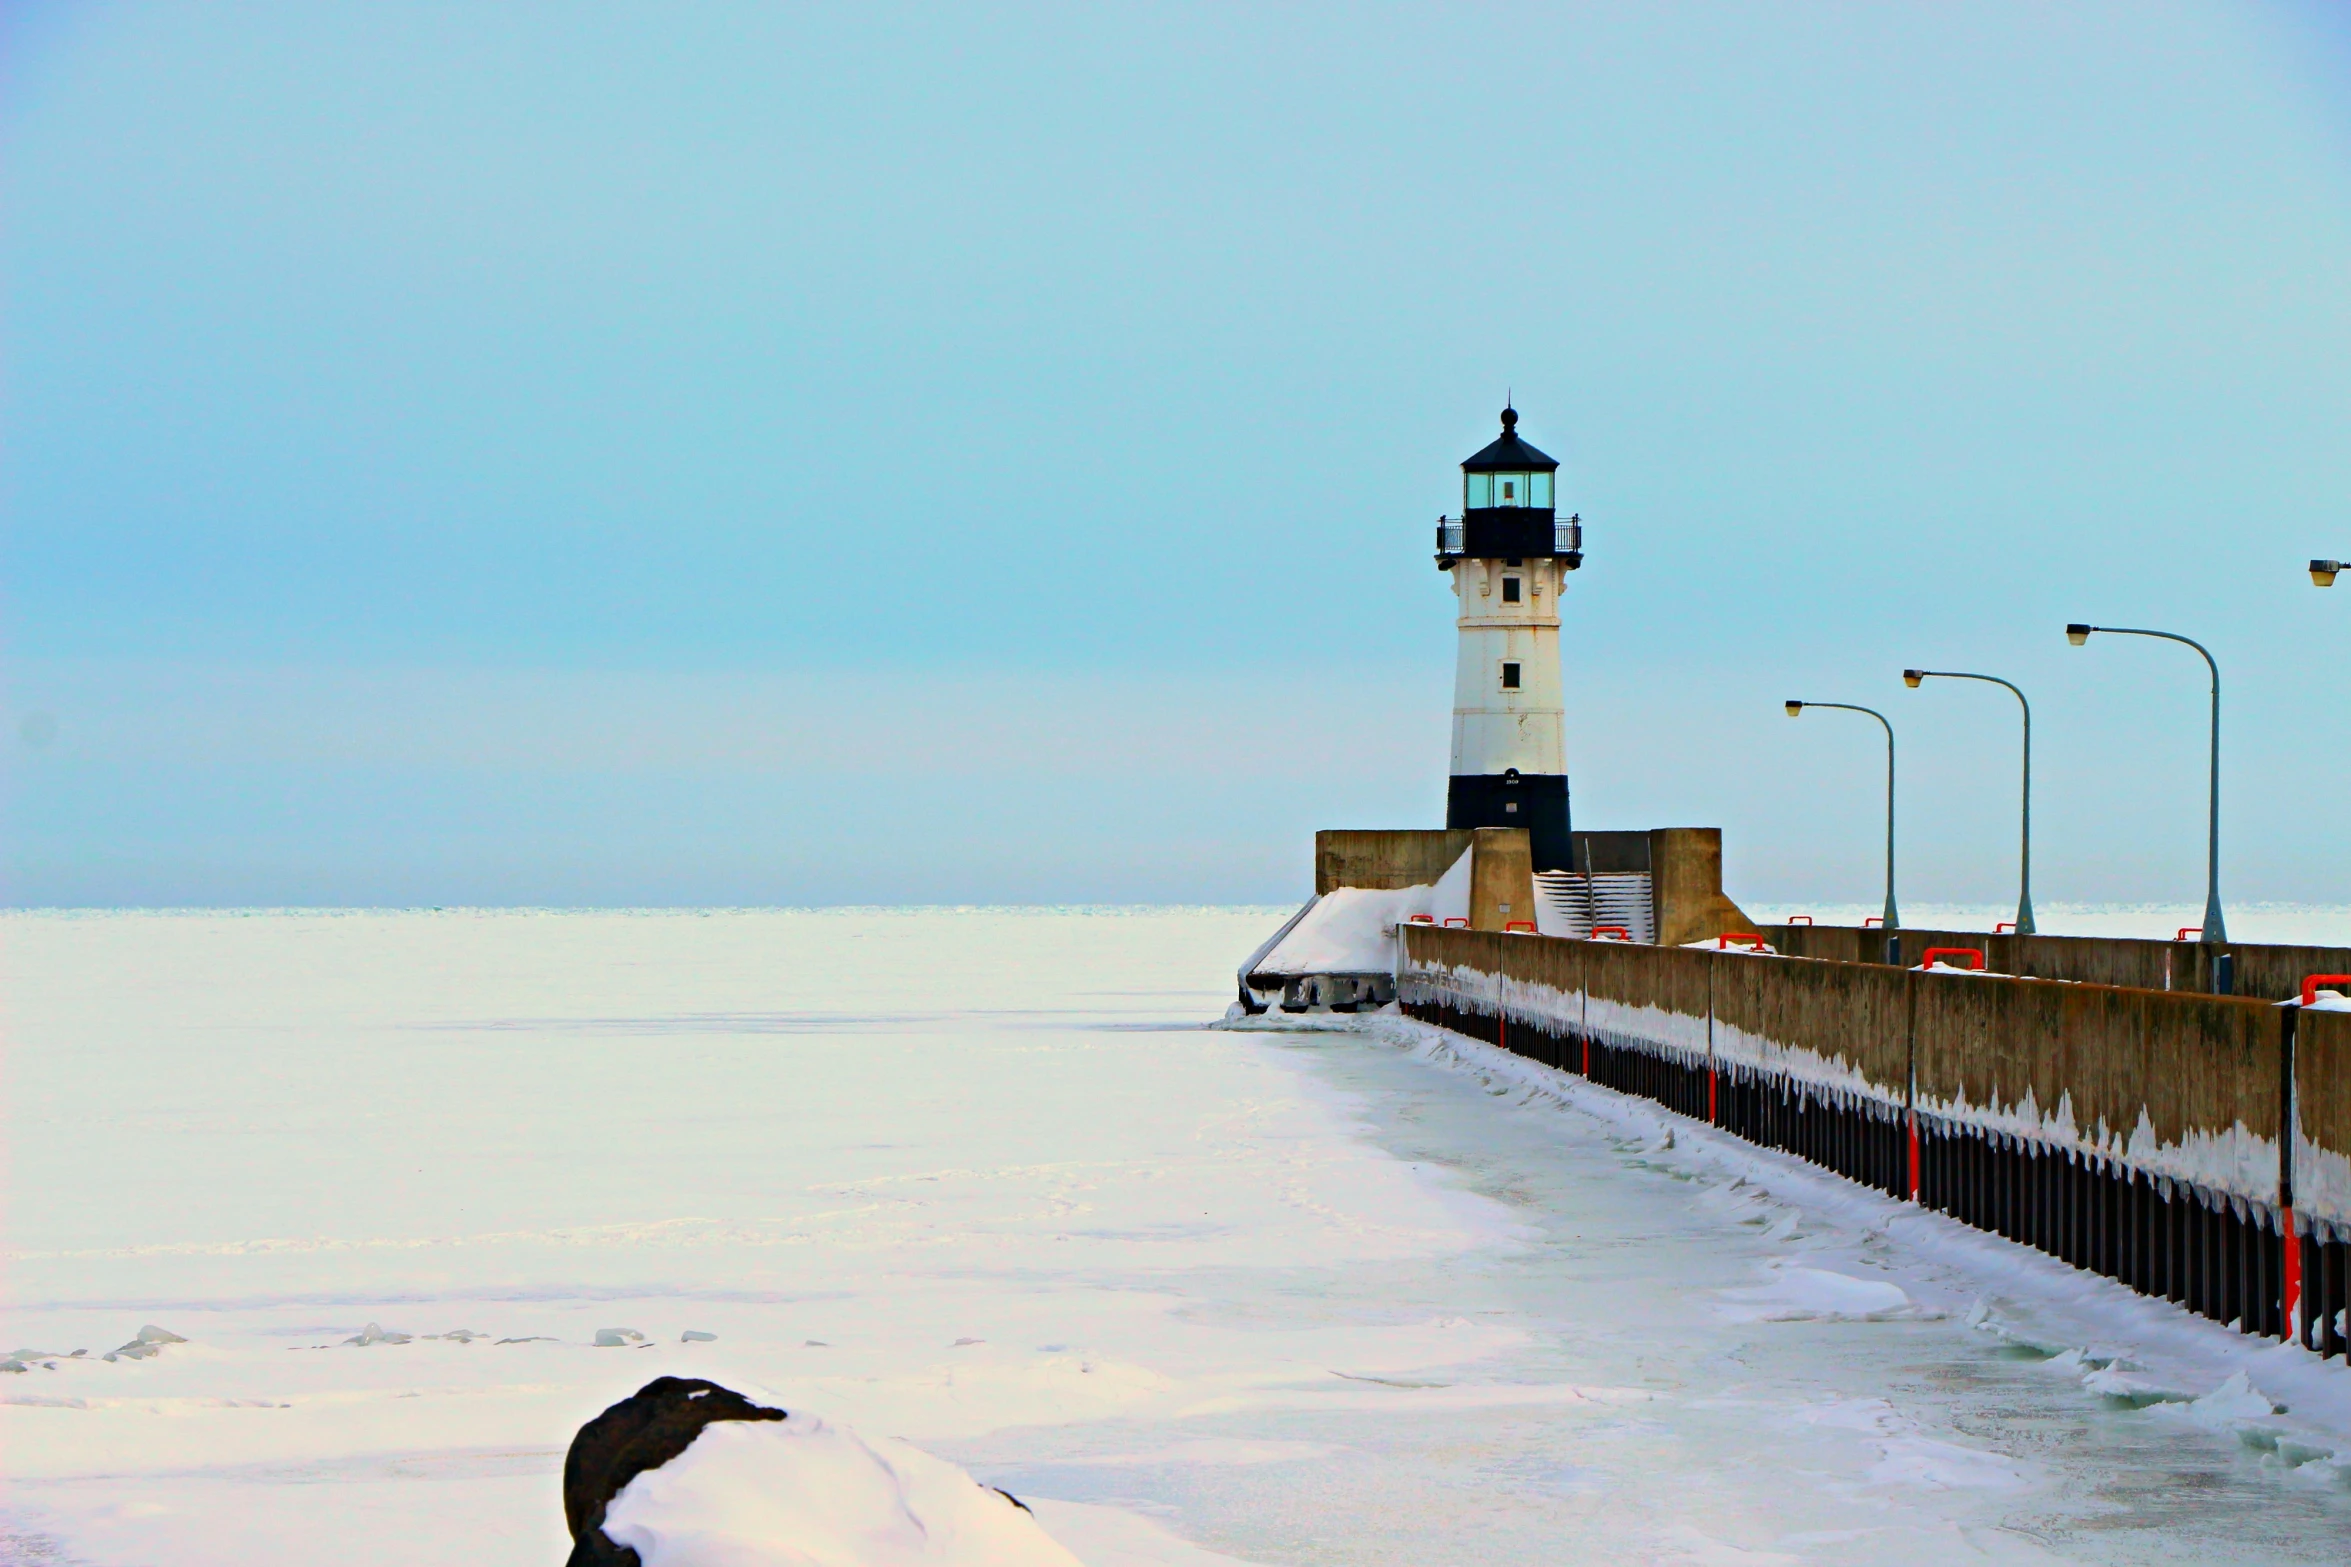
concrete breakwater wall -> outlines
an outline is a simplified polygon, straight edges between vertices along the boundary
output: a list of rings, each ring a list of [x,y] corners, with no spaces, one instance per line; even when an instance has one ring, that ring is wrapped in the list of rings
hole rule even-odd
[[[2303,977],[2317,973],[2351,973],[2351,949],[2258,943],[2213,943],[2101,937],[2035,936],[1905,928],[1893,933],[1900,945],[1900,966],[1916,966],[1933,947],[1972,948],[1983,952],[1987,971],[2003,974],[2167,991],[2210,993],[2220,989],[2221,959],[2227,959],[2227,993],[2271,1001],[2297,997]],[[1796,925],[1762,925],[1760,931],[1780,953],[1851,963],[1882,964],[1887,958],[1887,932],[1881,928]]]
[[[2325,1355],[2343,1354],[2351,1233],[2351,1012],[2308,1010],[2242,997],[1896,968],[1884,965],[1409,926],[1401,934],[1397,995],[1407,1013],[1668,1107],[2026,1244],[2251,1333],[2294,1338]]]

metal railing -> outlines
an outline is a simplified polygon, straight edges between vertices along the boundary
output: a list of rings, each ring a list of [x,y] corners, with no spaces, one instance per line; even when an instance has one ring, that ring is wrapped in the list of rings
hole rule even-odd
[[[1437,524],[1436,546],[1439,556],[1458,557],[1465,553],[1465,525],[1461,518],[1441,517]],[[1580,553],[1582,549],[1582,527],[1579,516],[1554,521],[1553,553],[1560,555]]]

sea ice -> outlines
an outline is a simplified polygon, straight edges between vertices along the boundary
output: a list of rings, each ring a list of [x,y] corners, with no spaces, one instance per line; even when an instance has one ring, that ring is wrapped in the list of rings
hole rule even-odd
[[[5,1139],[20,1202],[6,1206],[5,1342],[116,1345],[134,1301],[189,1340],[143,1358],[39,1360],[0,1385],[0,1555],[113,1567],[406,1567],[420,1559],[520,1567],[563,1560],[562,1448],[581,1422],[663,1371],[773,1389],[782,1408],[911,1445],[1017,1497],[1087,1567],[1221,1567],[1237,1560],[1547,1564],[1580,1550],[1626,1562],[1795,1559],[1835,1567],[1894,1561],[2339,1562],[2351,1372],[2220,1327],[1644,1102],[1391,1015],[1215,1030],[1234,966],[1280,914],[1257,910],[0,915],[0,988],[10,999]],[[2237,1373],[2282,1414],[2168,1418],[2101,1394],[2102,1378],[2211,1395]],[[342,1356],[349,1318],[449,1330]],[[1874,1401],[1890,1423],[1804,1421],[1802,1411]],[[588,1348],[615,1321],[646,1337],[624,1356]],[[1982,1299],[1986,1332],[1941,1319]]]

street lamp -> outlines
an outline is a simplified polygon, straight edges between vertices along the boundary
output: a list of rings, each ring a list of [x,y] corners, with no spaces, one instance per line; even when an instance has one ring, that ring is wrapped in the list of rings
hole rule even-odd
[[[1885,896],[1883,920],[1890,942],[1900,925],[1895,896],[1895,742],[1890,723],[1876,710],[1849,704],[1812,702],[1790,700],[1785,703],[1786,713],[1792,718],[1798,717],[1807,707],[1852,711],[1865,714],[1877,720],[1885,729],[1888,752],[1887,775]]]
[[[2218,816],[2220,679],[2216,663],[2205,646],[2189,637],[2171,633],[2134,628],[2109,628],[2071,622],[2066,628],[2067,640],[2074,646],[2084,646],[2093,632],[2147,636],[2182,643],[2195,649],[2203,657],[2211,674],[2211,701],[2208,809],[2208,886],[2202,938],[2206,943],[2227,941],[2218,888]],[[2337,562],[2312,562],[2312,577],[2321,587],[2331,583],[2334,572],[2320,567],[2340,567]]]
[[[1905,684],[1913,689],[1919,688],[1925,678],[1957,678],[2001,685],[2015,695],[2023,711],[2022,815],[2021,829],[2019,906],[2015,926],[2017,934],[2028,936],[2036,933],[2030,895],[2031,722],[2029,703],[2020,689],[2002,678],[1975,673],[1907,669],[1902,672]]]
[[[2309,570],[2314,586],[2324,588],[2333,586],[2337,575],[2347,568],[2341,560],[2323,559],[2314,559],[2309,562]]]

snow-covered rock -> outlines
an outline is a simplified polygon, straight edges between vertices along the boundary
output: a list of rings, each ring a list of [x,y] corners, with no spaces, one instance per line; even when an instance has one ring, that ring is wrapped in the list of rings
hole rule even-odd
[[[1023,1504],[941,1460],[895,1439],[869,1438],[805,1413],[791,1414],[705,1380],[662,1377],[583,1426],[566,1460],[564,1500],[575,1545],[568,1567],[1079,1567],[1076,1558],[1050,1538]]]
[[[186,1343],[185,1338],[155,1324],[143,1325],[131,1341],[106,1354],[103,1358],[110,1362],[119,1358],[148,1359],[159,1355],[164,1345]]]

